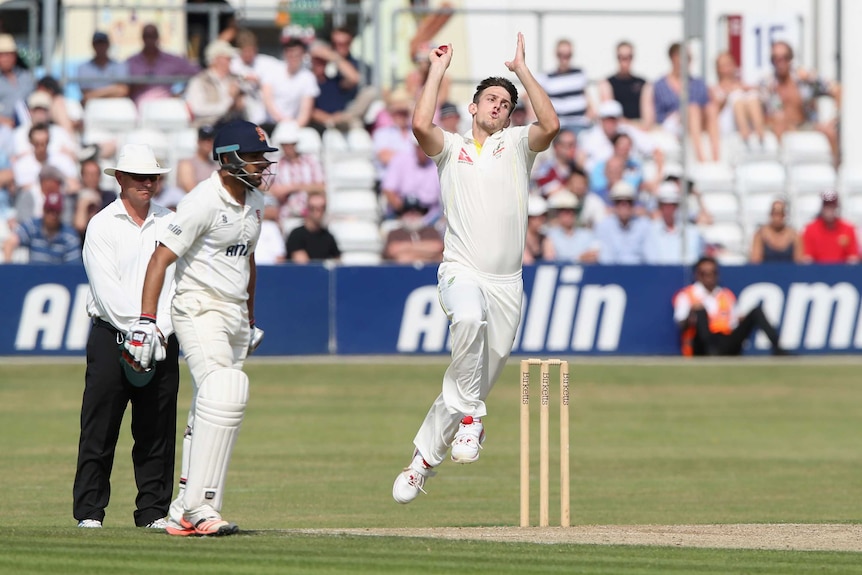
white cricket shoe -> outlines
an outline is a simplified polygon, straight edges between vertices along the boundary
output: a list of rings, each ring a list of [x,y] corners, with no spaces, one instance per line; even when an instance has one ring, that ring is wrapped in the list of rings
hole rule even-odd
[[[102,521],[94,519],[84,519],[79,522],[78,525],[79,528],[102,528]]]
[[[393,487],[392,494],[395,501],[402,504],[406,504],[412,502],[420,493],[426,493],[424,489],[425,478],[432,477],[437,474],[424,461],[424,460],[417,450],[410,465],[403,470],[396,478]]]
[[[475,462],[479,457],[479,452],[482,447],[485,437],[484,429],[481,420],[468,415],[463,418],[454,439],[451,449],[451,458],[455,463],[465,464]]]
[[[144,526],[145,528],[157,530],[165,530],[168,524],[167,519],[165,518],[160,518],[155,520]]]

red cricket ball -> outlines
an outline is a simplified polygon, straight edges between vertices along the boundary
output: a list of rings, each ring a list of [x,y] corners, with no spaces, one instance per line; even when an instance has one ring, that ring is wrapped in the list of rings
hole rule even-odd
[[[447,53],[448,51],[448,46],[446,45],[441,45],[437,47],[439,48],[437,49],[444,53]]]

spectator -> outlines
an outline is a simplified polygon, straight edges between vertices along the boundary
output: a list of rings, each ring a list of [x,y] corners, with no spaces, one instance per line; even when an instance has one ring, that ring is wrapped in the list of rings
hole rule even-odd
[[[522,100],[520,99],[513,109],[510,115],[510,127],[527,126],[531,121],[531,115],[528,111],[526,102],[524,101],[528,99],[525,93]]]
[[[565,189],[574,194],[578,200],[579,209],[578,222],[579,226],[586,228],[594,229],[597,223],[603,219],[608,213],[607,205],[600,195],[589,190],[590,185],[588,176],[584,170],[573,164],[571,168],[569,176],[565,182]]]
[[[628,265],[644,263],[644,245],[649,226],[648,219],[635,215],[634,211],[635,191],[627,182],[621,182],[610,190],[610,198],[613,205],[613,212],[596,224],[595,235],[600,247],[598,261],[602,264],[623,264]]]
[[[261,234],[255,250],[255,265],[274,265],[284,263],[286,258],[285,238],[279,223],[279,201],[272,196],[266,193],[264,200],[263,220],[261,226]]]
[[[598,124],[580,135],[577,160],[590,173],[598,163],[603,162],[610,158],[614,153],[613,137],[620,133],[629,135],[632,141],[633,154],[641,160],[652,159],[658,164],[663,164],[663,157],[652,138],[645,132],[631,125],[621,123],[623,111],[621,104],[615,100],[610,100],[600,104],[598,112],[599,118]]]
[[[838,159],[838,146],[837,119],[826,122],[820,122],[817,113],[817,98],[824,95],[835,98],[837,109],[840,109],[841,90],[838,84],[825,82],[813,72],[794,68],[793,64],[794,52],[790,44],[782,41],[772,43],[771,54],[771,61],[774,73],[762,81],[760,88],[761,99],[765,105],[767,124],[779,139],[788,131],[812,128],[826,135],[832,146],[833,153]]]
[[[640,190],[643,182],[643,176],[642,163],[632,154],[633,145],[631,136],[626,133],[617,133],[611,139],[613,147],[613,156],[606,161],[596,163],[590,175],[590,190],[598,193],[606,192],[615,181],[610,183],[606,174],[606,168],[611,158],[616,158],[621,170],[620,177],[633,186],[636,190]]]
[[[552,225],[547,229],[545,253],[549,260],[562,263],[594,263],[598,260],[599,251],[595,236],[591,230],[577,227],[578,200],[575,195],[564,189],[548,199],[548,207],[554,213]]]
[[[799,263],[803,261],[803,250],[801,238],[795,229],[787,224],[787,202],[782,199],[776,199],[771,205],[769,221],[766,225],[760,226],[753,236],[752,246],[749,260],[751,264],[772,263]]]
[[[303,67],[307,49],[304,42],[294,37],[286,41],[283,47],[283,54],[286,65],[271,77],[263,78],[262,97],[270,118],[276,123],[291,121],[295,122],[298,126],[303,127],[309,124],[314,106],[314,101],[320,92],[317,82],[312,72]]]
[[[694,266],[695,282],[679,291],[673,298],[674,320],[680,328],[682,356],[732,356],[742,354],[742,344],[756,328],[760,328],[771,341],[774,355],[788,355],[780,346],[778,333],[766,318],[760,305],[741,317],[736,308],[736,298],[732,291],[718,285],[719,274],[716,260],[711,257],[701,257]]]
[[[15,200],[14,189],[14,175],[8,155],[0,148],[0,245],[12,232],[11,224],[15,221],[16,213],[14,207]]]
[[[674,43],[669,47],[668,54],[671,64],[671,71],[653,84],[647,84],[644,90],[644,98],[642,106],[642,114],[645,129],[649,129],[656,124],[670,133],[681,136],[680,97],[682,86],[682,70],[680,52],[682,47],[680,43]],[[714,161],[719,161],[720,142],[717,110],[715,104],[711,101],[706,85],[702,79],[690,76],[688,88],[688,124],[689,134],[698,161],[704,162],[710,159],[703,147],[702,135],[705,131],[709,137],[712,153],[710,158]]]
[[[34,78],[30,71],[18,66],[18,48],[14,38],[9,34],[0,34],[0,123],[12,129],[16,126],[22,114],[24,102],[27,96],[33,91],[35,84]]]
[[[64,199],[62,193],[54,192],[46,196],[44,203],[44,212],[42,217],[32,218],[24,221],[17,227],[17,232],[7,237],[3,245],[4,261],[10,263],[16,249],[21,247],[28,249],[28,261],[32,264],[58,264],[82,261],[82,249],[80,237],[74,228],[62,222],[61,215],[64,208]]]
[[[199,183],[210,176],[214,170],[218,170],[219,164],[213,159],[213,142],[215,135],[215,127],[208,125],[202,125],[197,132],[197,148],[194,156],[180,160],[177,165],[177,172],[176,183],[185,193],[189,192]]]
[[[17,158],[13,165],[13,169],[17,190],[16,207],[19,216],[23,219],[34,216],[41,216],[42,195],[39,189],[39,176],[45,167],[54,167],[65,184],[68,192],[76,192],[80,185],[78,178],[78,168],[74,160],[64,153],[52,153],[48,151],[50,139],[49,127],[45,124],[38,124],[30,127],[29,138],[33,151]]]
[[[700,226],[708,226],[713,224],[714,220],[713,216],[704,203],[702,194],[698,190],[694,181],[687,178],[688,194],[686,209],[689,221]],[[675,183],[682,189],[683,182],[678,172],[674,171],[668,170],[663,180]]]
[[[14,142],[13,146],[14,156],[18,157],[32,152],[33,148],[29,141],[29,131],[32,126],[38,124],[47,126],[49,131],[49,153],[55,154],[63,153],[75,160],[78,148],[75,137],[68,130],[52,121],[52,98],[46,91],[36,90],[27,97],[28,117],[23,119],[13,133]]]
[[[718,110],[718,120],[719,130],[722,135],[726,135],[738,132],[746,146],[756,143],[750,139],[753,132],[757,137],[756,144],[762,147],[765,134],[765,123],[763,109],[757,92],[744,85],[740,80],[738,67],[734,58],[729,52],[722,52],[717,56],[716,61],[717,84],[710,89],[711,98]]]
[[[821,194],[822,206],[819,214],[804,230],[802,241],[803,247],[803,262],[808,263],[835,264],[840,263],[854,264],[859,262],[859,249],[854,226],[838,216],[838,196],[835,191],[829,190]]]
[[[537,163],[532,173],[533,184],[543,196],[547,198],[563,188],[563,183],[567,178],[571,168],[575,164],[577,139],[575,133],[568,129],[561,129],[553,142],[551,155]]]
[[[404,264],[423,263],[438,263],[442,261],[443,247],[443,241],[438,231],[432,226],[426,223],[428,208],[416,198],[406,196],[400,204],[399,221],[401,226],[389,232],[384,248],[384,258],[391,261]]]
[[[279,218],[282,223],[286,218],[299,217],[305,214],[309,194],[319,194],[326,191],[325,177],[321,163],[314,154],[300,154],[297,148],[300,128],[294,122],[286,122],[278,125],[274,131],[272,141],[274,145],[281,147],[283,154],[276,167],[276,173],[268,191],[279,203],[280,207]]]
[[[392,125],[381,127],[375,130],[372,136],[378,180],[383,180],[386,168],[393,157],[401,151],[409,148],[413,139],[413,136],[409,121],[412,114],[413,101],[406,91],[398,89],[392,92],[389,96],[387,110],[393,121]]]
[[[188,78],[197,73],[200,69],[198,65],[189,61],[185,58],[162,51],[159,46],[159,30],[154,24],[146,24],[142,30],[142,36],[143,46],[142,51],[130,57],[126,62],[129,75],[134,78],[130,86],[130,96],[139,107],[145,101],[172,97],[172,87],[176,82],[175,80],[152,82],[148,80],[157,76],[162,77],[180,76]]]
[[[414,67],[407,75],[405,79],[405,89],[410,98],[414,101],[417,101],[427,80],[430,69],[430,61],[428,55],[432,48],[426,43],[418,48],[413,57]],[[437,101],[437,107],[435,115],[435,123],[439,123],[439,114],[442,103],[448,101],[451,89],[451,81],[448,76],[444,76],[440,84]]]
[[[165,178],[160,178],[156,183],[154,190],[154,194],[151,199],[152,203],[174,211],[185,196],[187,192],[178,186],[170,183]]]
[[[192,77],[185,92],[185,100],[192,117],[192,125],[197,128],[235,119],[245,119],[244,99],[241,91],[240,78],[230,72],[231,59],[238,53],[230,44],[222,40],[216,40],[208,45],[205,52],[208,67]]]
[[[291,231],[286,242],[286,256],[288,261],[299,264],[306,264],[314,260],[338,260],[341,254],[334,236],[327,229],[324,224],[326,205],[326,195],[319,193],[309,195],[303,225]]]
[[[352,65],[360,74],[360,83],[355,87],[356,93],[351,95],[351,99],[357,98],[364,89],[369,87],[373,93],[371,67],[366,63],[354,57],[351,52],[351,48],[354,40],[354,35],[347,27],[332,27],[329,37],[330,44],[338,55]],[[365,88],[359,88],[364,83]]]
[[[34,92],[43,92],[51,98],[50,113],[51,121],[64,129],[70,134],[78,135],[83,127],[83,109],[80,102],[76,99],[66,98],[64,89],[55,77],[47,75],[40,78],[37,82]]]
[[[573,58],[573,46],[570,40],[562,39],[557,42],[556,49],[556,56],[558,63],[556,69],[538,80],[550,98],[560,120],[561,127],[576,134],[592,125],[589,117],[593,115],[586,92],[589,81],[586,74],[582,69],[572,67],[571,62]]]
[[[386,199],[389,215],[402,214],[404,202],[409,198],[421,205],[425,212],[424,224],[433,224],[441,215],[440,184],[436,165],[423,151],[414,138],[406,149],[395,155],[390,162],[381,185],[382,192]]]
[[[621,105],[623,112],[621,121],[639,125],[642,116],[641,111],[641,101],[646,80],[632,74],[631,70],[633,59],[633,45],[627,41],[617,43],[616,50],[616,57],[619,67],[615,74],[600,82],[599,91],[601,101],[617,100]]]
[[[126,63],[113,60],[108,55],[110,47],[110,39],[106,33],[97,31],[93,34],[92,45],[94,56],[91,60],[80,65],[78,69],[78,84],[82,93],[82,104],[89,100],[101,98],[126,97],[129,95],[129,86],[127,80],[129,73]]]
[[[246,115],[249,121],[262,126],[272,124],[263,101],[262,90],[263,79],[275,77],[282,72],[283,64],[276,58],[269,55],[259,53],[257,36],[250,29],[240,29],[236,35],[236,44],[239,52],[232,60],[230,69],[232,73],[240,78],[245,102]]]
[[[95,214],[115,200],[117,196],[117,192],[101,189],[101,167],[95,159],[90,159],[81,163],[81,188],[78,192],[75,204],[75,212],[73,220],[73,226],[79,233],[83,242],[85,238],[86,229],[89,222]]]
[[[523,259],[523,265],[532,265],[544,261],[551,260],[546,255],[546,251],[547,247],[546,242],[545,227],[547,222],[547,201],[539,195],[531,194],[528,198],[528,214],[525,242],[525,247]]]
[[[704,254],[705,243],[695,225],[681,225],[677,212],[680,201],[680,193],[679,186],[672,182],[665,182],[659,186],[657,197],[660,217],[652,221],[646,236],[644,248],[644,263],[658,265],[692,265]]]
[[[450,102],[445,102],[440,106],[439,117],[439,124],[442,129],[448,132],[455,133],[459,133],[459,125],[461,117],[456,105]]]
[[[326,128],[337,128],[341,130],[364,127],[364,116],[370,106],[373,96],[373,91],[363,90],[361,99],[358,87],[360,80],[360,73],[349,60],[325,43],[317,42],[311,45],[311,70],[316,78],[320,94],[315,99],[312,119],[319,132]]]

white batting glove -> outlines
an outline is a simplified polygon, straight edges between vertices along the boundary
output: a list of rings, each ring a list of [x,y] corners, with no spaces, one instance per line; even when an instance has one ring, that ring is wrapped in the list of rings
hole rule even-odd
[[[132,325],[126,335],[124,345],[130,356],[145,370],[158,361],[164,360],[166,356],[165,341],[155,322],[155,318],[148,316],[143,316]]]
[[[264,336],[264,331],[256,326],[253,321],[250,324],[250,338],[247,355],[251,355],[259,346]]]

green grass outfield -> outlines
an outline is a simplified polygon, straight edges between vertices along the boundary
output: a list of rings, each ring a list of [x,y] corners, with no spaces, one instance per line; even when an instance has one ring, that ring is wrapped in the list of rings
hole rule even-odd
[[[413,361],[326,363],[252,361],[246,366],[252,383],[250,403],[231,465],[223,514],[244,529],[239,536],[220,539],[174,538],[133,528],[134,485],[130,462],[131,441],[126,421],[114,465],[112,498],[103,530],[78,530],[71,515],[71,492],[77,445],[84,363],[0,362],[0,574],[149,573],[259,574],[264,573],[644,573],[862,573],[862,552],[693,548],[668,541],[668,546],[554,544],[412,537],[421,528],[496,528],[518,525],[518,365],[512,361],[488,401],[487,440],[480,461],[463,467],[447,462],[426,485],[427,494],[405,507],[391,501],[391,481],[410,458],[412,437],[439,389],[445,361],[418,359]],[[572,360],[571,455],[572,523],[577,526],[739,524],[861,524],[862,516],[862,362],[812,362],[790,357],[787,361],[634,364]],[[551,521],[558,521],[556,375],[552,373]],[[182,429],[190,397],[188,374],[184,370],[180,405]],[[558,530],[530,531],[524,541],[557,541]],[[397,530],[401,536],[362,536],[359,528]],[[537,414],[534,410],[533,477],[538,475]],[[538,485],[533,483],[535,519]],[[749,547],[771,546],[755,539]]]

